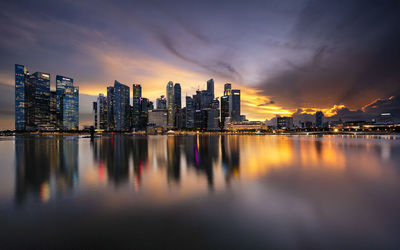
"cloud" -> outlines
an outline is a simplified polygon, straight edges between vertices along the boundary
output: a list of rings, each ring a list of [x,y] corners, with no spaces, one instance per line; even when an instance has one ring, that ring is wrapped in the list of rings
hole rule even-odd
[[[400,51],[398,47],[400,43],[400,28],[396,20],[400,14],[397,1],[387,1],[383,3],[374,1],[341,1],[337,2],[309,1],[294,26],[291,36],[292,42],[296,42],[300,47],[315,48],[313,52],[303,59],[296,57],[285,59],[286,67],[279,71],[268,75],[258,84],[259,88],[285,108],[308,107],[316,107],[325,108],[337,104],[343,104],[352,109],[359,109],[366,103],[379,97],[390,96],[400,93]]]

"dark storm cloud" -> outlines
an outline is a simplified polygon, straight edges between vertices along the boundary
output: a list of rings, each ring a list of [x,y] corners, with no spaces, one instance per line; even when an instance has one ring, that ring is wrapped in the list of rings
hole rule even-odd
[[[286,69],[280,71],[265,79],[259,86],[264,90],[266,95],[270,96],[283,106],[295,108],[308,106],[329,107],[335,104],[344,104],[354,109],[360,108],[378,97],[385,97],[400,94],[400,25],[399,18],[400,14],[398,1],[310,1],[305,7],[291,33],[292,41],[297,43],[299,47],[314,48],[314,53],[302,62],[295,61],[291,58],[284,60],[288,63]]]

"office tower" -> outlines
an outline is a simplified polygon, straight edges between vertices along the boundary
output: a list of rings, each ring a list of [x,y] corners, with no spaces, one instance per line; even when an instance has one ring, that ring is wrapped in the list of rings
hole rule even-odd
[[[114,106],[114,87],[110,86],[108,87],[107,88],[107,130],[112,131],[115,129],[115,125]]]
[[[51,91],[50,94],[50,126],[52,130],[56,130],[58,128],[57,115],[57,92],[55,91]]]
[[[73,85],[73,79],[68,77],[57,75],[56,78],[56,83],[57,103],[57,125],[58,129],[62,129],[63,127],[63,116],[62,118],[63,113],[64,113],[62,109],[63,107],[63,96],[67,87],[72,87]]]
[[[201,109],[210,108],[211,104],[213,100],[212,93],[207,90],[203,90],[200,92],[201,98],[200,102],[201,104]]]
[[[232,122],[240,122],[240,90],[231,90],[231,94],[229,96],[229,112],[231,119]]]
[[[63,120],[63,130],[78,130],[79,128],[79,89],[78,87],[70,86],[66,86],[63,97],[63,108],[62,106],[63,114],[62,113]]]
[[[224,96],[229,96],[231,93],[231,84],[230,83],[226,83],[224,86]]]
[[[179,83],[175,83],[174,88],[174,100],[175,108],[180,109],[181,109],[181,87]]]
[[[156,99],[156,109],[167,109],[167,101],[165,97],[163,96],[165,95],[161,95],[161,97]]]
[[[132,106],[133,110],[132,111],[132,124],[133,128],[139,128],[140,124],[141,106],[141,102],[140,98],[142,97],[142,90],[141,85],[137,84],[133,84],[133,102]]]
[[[98,121],[97,118],[98,120],[97,110],[98,112],[97,107],[97,102],[93,102],[92,105],[92,110],[93,126],[96,130],[98,126]]]
[[[31,76],[30,80],[34,86],[34,108],[33,106],[34,114],[34,126],[41,130],[46,130],[51,128],[49,124],[50,120],[50,74],[40,72],[36,72]]]
[[[169,81],[166,87],[167,98],[167,102],[168,120],[168,124],[167,124],[169,129],[173,129],[174,127],[174,122],[175,118],[174,113],[174,86],[172,81]]]
[[[315,124],[317,128],[322,128],[323,126],[324,119],[324,115],[323,112],[319,111],[318,110],[315,114]]]
[[[206,109],[207,111],[207,130],[210,131],[215,131],[219,130],[219,111],[218,109],[214,109],[210,108],[212,109]]]
[[[27,100],[28,98],[26,94],[27,89],[26,88],[26,83],[29,79],[29,74],[26,69],[25,66],[16,64],[15,67],[15,129],[21,131],[26,130],[27,110]]]
[[[146,128],[148,121],[149,104],[149,100],[146,98],[140,98],[140,112],[138,128],[141,129],[142,129]]]
[[[130,127],[130,91],[129,87],[117,81],[115,81],[114,86],[114,105],[115,125],[115,129],[118,131],[129,131]]]
[[[211,95],[211,100],[215,99],[214,98],[214,81],[215,80],[211,79],[207,81],[207,92],[208,90],[210,97]]]
[[[226,118],[229,117],[230,117],[229,110],[229,95],[225,95],[221,97],[221,127],[224,128]]]
[[[103,94],[99,94],[98,98],[97,99],[97,129],[101,129],[103,130],[107,129],[107,101],[106,96],[105,98]]]
[[[190,96],[186,96],[186,128],[194,128],[194,100]]]
[[[280,129],[289,129],[293,128],[293,117],[277,117],[277,127]]]

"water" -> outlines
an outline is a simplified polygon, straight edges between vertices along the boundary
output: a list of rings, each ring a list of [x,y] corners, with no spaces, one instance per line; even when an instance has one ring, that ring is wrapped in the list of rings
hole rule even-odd
[[[400,248],[400,196],[400,140],[392,137],[310,136],[217,135],[171,136],[130,136],[116,135],[93,139],[74,136],[37,137],[33,136],[0,137],[0,249],[17,248],[82,248],[122,248],[213,249],[254,248],[315,248],[334,249],[375,248],[379,249]]]

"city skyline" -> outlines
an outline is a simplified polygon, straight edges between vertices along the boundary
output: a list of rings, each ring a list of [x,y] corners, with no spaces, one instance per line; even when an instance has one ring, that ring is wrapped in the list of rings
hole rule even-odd
[[[196,89],[204,89],[207,79],[213,78],[215,82],[215,93],[222,97],[224,83],[231,83],[241,90],[242,110],[250,120],[272,119],[275,115],[292,115],[304,117],[321,109],[327,116],[337,116],[359,119],[387,111],[399,117],[400,112],[398,62],[398,28],[395,23],[398,12],[397,1],[388,1],[382,4],[371,1],[353,1],[340,4],[305,1],[265,1],[248,3],[232,2],[213,3],[206,1],[195,6],[189,3],[174,1],[170,6],[162,2],[126,1],[92,3],[88,1],[83,3],[37,1],[34,5],[28,1],[3,1],[1,5],[2,23],[1,29],[4,35],[0,39],[2,58],[0,62],[0,129],[13,129],[13,98],[14,94],[13,63],[20,63],[36,69],[50,73],[51,77],[56,74],[72,76],[78,82],[81,101],[80,124],[88,124],[91,119],[91,103],[100,91],[106,96],[106,87],[116,80],[129,84],[137,83],[142,85],[148,98],[153,101],[164,93],[165,82],[171,81],[181,83],[182,96],[195,94]],[[88,11],[95,14],[86,15]]]

